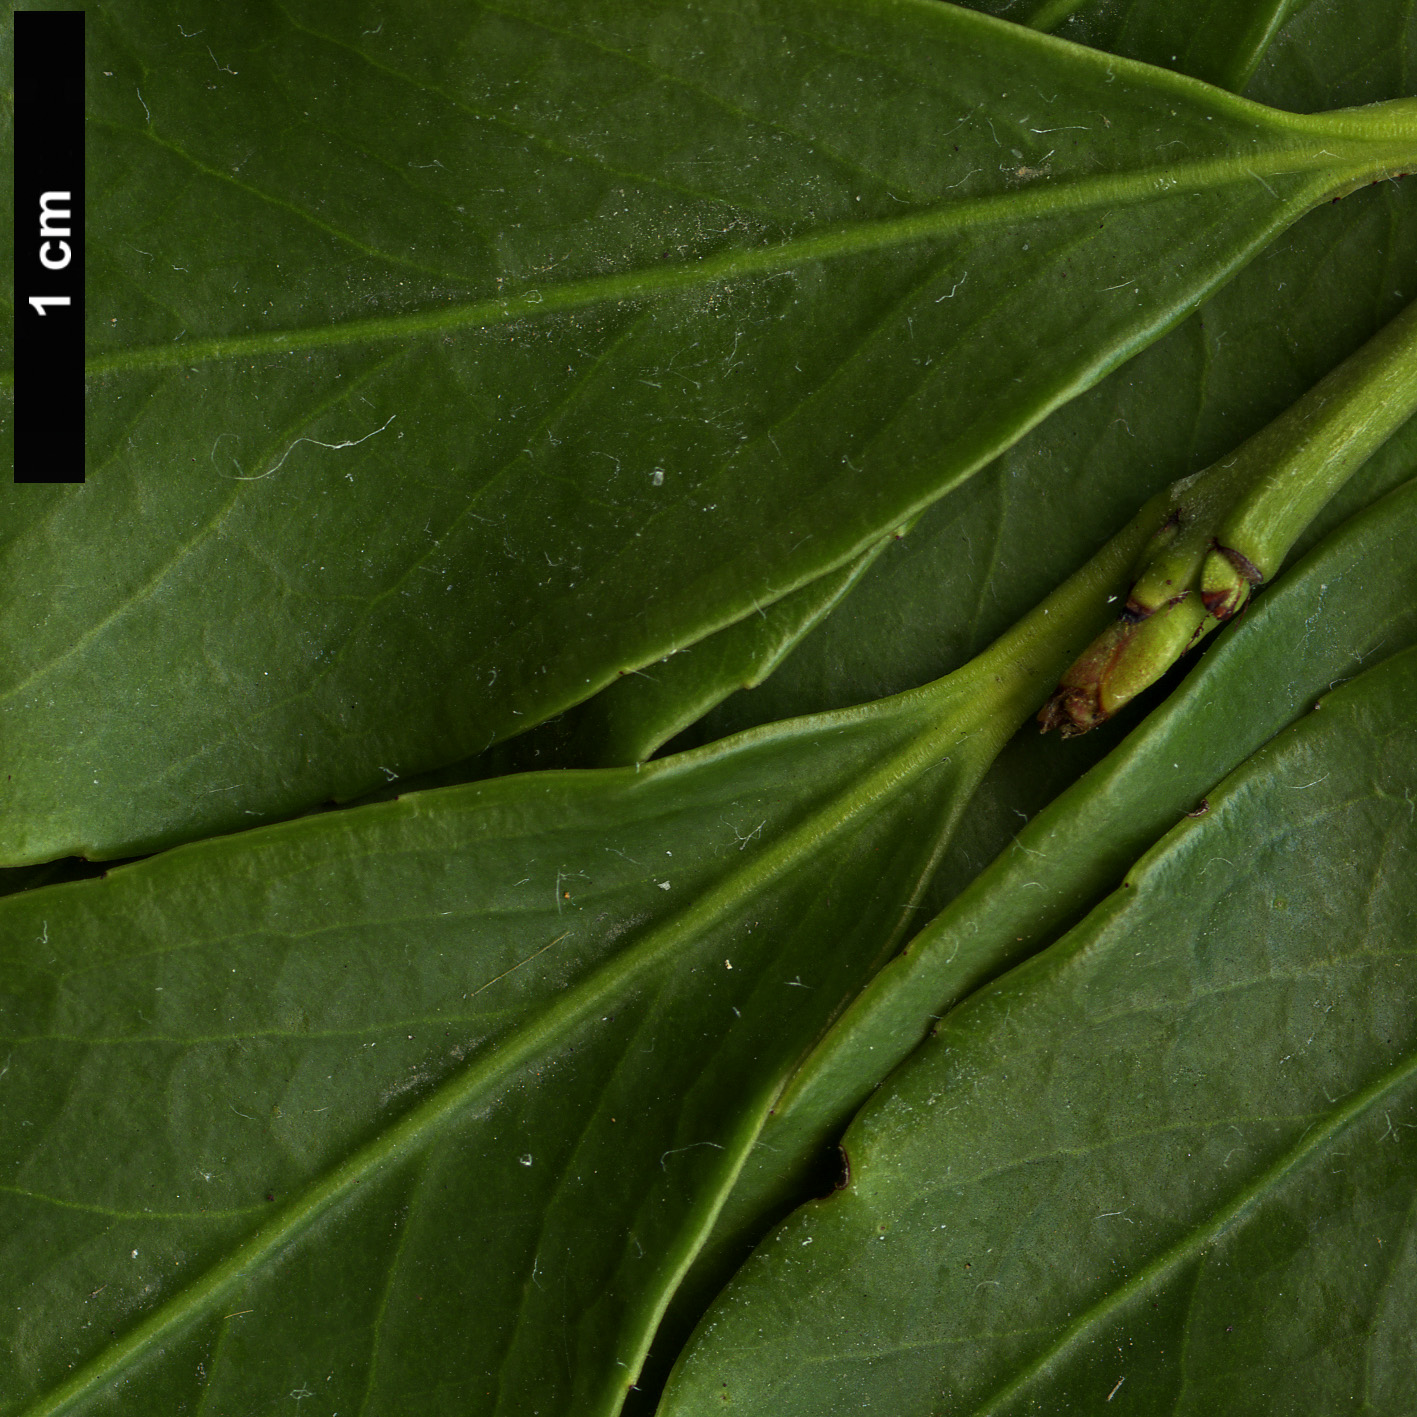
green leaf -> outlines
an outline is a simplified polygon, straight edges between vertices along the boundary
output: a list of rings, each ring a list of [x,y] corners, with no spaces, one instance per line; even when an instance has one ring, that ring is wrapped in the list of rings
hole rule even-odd
[[[920,889],[988,762],[1099,623],[1161,511],[1154,508],[986,655],[939,683],[873,706],[786,724],[639,769],[511,776],[196,843],[73,885],[27,890],[0,900],[0,1018],[6,1055],[0,1267],[33,1279],[0,1326],[21,1362],[0,1405],[5,1414],[161,1410],[196,1401],[241,1406],[328,1373],[327,1397],[367,1412],[441,1412],[616,1412],[666,1303],[793,1067],[910,929]]]
[[[711,1300],[771,1224],[810,1191],[823,1157],[884,1076],[925,1038],[935,1020],[975,989],[1045,946],[1117,885],[1132,862],[1207,797],[1214,786],[1268,739],[1305,713],[1330,686],[1355,674],[1378,651],[1391,653],[1417,643],[1417,479],[1358,517],[1287,574],[1224,634],[1178,690],[1105,759],[1016,833],[1007,850],[965,887],[868,985],[800,1068],[777,1103],[667,1316],[660,1349],[676,1352]]]
[[[755,688],[845,597],[887,544],[883,542],[837,571],[828,573],[750,617],[709,636],[659,664],[620,679],[582,705],[574,714],[574,746],[569,749],[579,765],[608,766],[645,760],[679,731],[688,727],[735,690]]]
[[[1412,1241],[1417,1084],[1412,874],[1395,865],[1414,847],[1413,783],[1417,778],[1417,649],[1407,649],[1343,688],[1259,753],[1212,795],[1208,814],[1176,828],[1132,870],[1122,888],[1060,942],[960,1005],[862,1113],[846,1136],[851,1185],[798,1213],[764,1245],[708,1318],[663,1410],[671,1414],[735,1408],[784,1414],[879,1405],[897,1413],[1089,1410],[1117,1396],[1137,1410],[1219,1413],[1406,1411],[1417,1379],[1409,1323],[1417,1282]]]
[[[1011,848],[982,873],[878,975],[797,1076],[766,1131],[780,1154],[802,1149],[785,1138],[808,1124],[820,1138],[834,1134],[890,1065],[900,1061],[928,1032],[930,1018],[1003,970],[1038,950],[1119,882],[1129,864],[1192,810],[1204,814],[1210,789],[1277,733],[1311,711],[1325,692],[1355,675],[1378,652],[1396,653],[1417,644],[1417,482],[1415,478],[1329,539],[1223,636],[1178,690],[1102,762],[1018,831]]]
[[[0,870],[0,896],[36,888],[40,886],[87,878],[102,873],[104,867],[87,863],[74,858],[67,858],[57,861],[31,866]]]
[[[1315,111],[1336,106],[1357,104],[1412,91],[1410,54],[1417,45],[1417,17],[1405,0],[1365,0],[1361,5],[1348,0],[1309,0],[1277,35],[1247,89],[1248,97],[1295,111]]]
[[[419,11],[384,29],[361,12],[309,1],[279,12],[113,5],[91,17],[90,485],[5,492],[0,761],[9,793],[0,860],[125,854],[295,811],[464,757],[846,565],[1182,316],[1304,210],[1417,157],[1410,105],[1310,119],[1270,112],[1185,80],[935,3],[814,7],[788,0],[712,16],[666,4]]]
[[[987,469],[921,516],[908,548],[891,548],[894,573],[868,575],[870,605],[859,593],[814,636],[815,616],[799,620],[811,646],[769,696],[743,697],[681,741],[699,743],[760,722],[871,699],[938,676],[968,659],[1049,587],[1067,575],[1136,506],[1136,501],[1223,451],[1245,426],[1257,427],[1326,371],[1329,362],[1375,331],[1402,297],[1397,276],[1414,192],[1387,186],[1313,213],[1273,242],[1262,269],[1249,268],[1207,302],[1203,313],[1054,414]],[[627,677],[571,714],[571,722],[538,744],[577,766],[630,760],[735,689],[756,687],[789,649],[780,622],[752,616],[726,632],[735,642],[720,651],[711,636],[694,649],[712,667],[675,658],[649,671],[656,682]],[[1395,80],[1366,74],[1367,35],[1340,28],[1318,42],[1329,100],[1315,99],[1313,63],[1303,65],[1308,87],[1285,98],[1265,97],[1280,107],[1318,108],[1401,93],[1400,42]],[[1179,26],[1188,26],[1180,58],[1218,37],[1216,15],[1170,0],[1169,5],[1129,15],[1127,37],[1148,42],[1160,64],[1170,60]],[[1344,504],[1344,516],[1386,489],[1376,462]],[[865,654],[897,667],[863,682],[856,662]],[[808,587],[786,601],[812,610],[828,597]],[[1266,69],[1266,84],[1298,67],[1292,54],[1286,67]],[[960,539],[969,548],[993,545],[990,555],[959,555]],[[1385,230],[1371,219],[1374,204],[1387,209]],[[1060,483],[1066,483],[1066,520],[1059,523]],[[1394,14],[1379,26],[1389,37],[1400,29]],[[1344,518],[1325,517],[1310,540]],[[1253,304],[1255,314],[1236,329],[1236,316]],[[1138,467],[1137,442],[1147,445],[1147,464]],[[599,746],[601,733],[616,747],[612,756]],[[1390,287],[1374,295],[1374,275]],[[1022,21],[1017,5],[1003,17]],[[1131,43],[1129,57],[1146,57]],[[751,652],[751,669],[737,657]]]
[[[1417,287],[1417,183],[1368,189],[1306,217],[1183,325],[1052,416],[996,462],[926,512],[905,539],[891,544],[855,589],[760,688],[730,697],[696,732],[701,742],[765,722],[880,697],[949,672],[984,647],[1132,514],[1138,499],[1212,463],[1269,422],[1395,315]],[[1417,459],[1417,424],[1409,424],[1320,515],[1299,545],[1304,549],[1406,477]]]
[[[1242,610],[1257,588],[1270,581],[1317,513],[1417,411],[1417,306],[1415,302],[1271,424],[1206,470],[1174,485],[1168,517],[1139,561],[1122,613],[1066,672],[1038,722],[1067,736],[1090,731],[1160,678],[1207,634]]]
[[[1387,182],[1311,213],[1151,350],[1139,345],[1186,311],[1186,298],[1067,372],[1095,332],[1011,215],[985,255],[1001,296],[1023,310],[990,345],[949,324],[928,332],[945,359],[911,372],[928,279],[939,277],[940,315],[961,311],[947,246],[932,239],[803,263],[769,281],[716,280],[713,264],[939,209],[940,111],[978,77],[940,35],[987,34],[1039,61],[1007,69],[1088,89],[1074,51],[907,0],[732,6],[727,14],[656,3],[284,8],[115,0],[89,20],[125,48],[104,70],[149,108],[156,78],[168,107],[104,129],[105,299],[157,327],[156,290],[228,339],[298,327],[333,342],[288,356],[93,379],[124,483],[77,532],[71,506],[23,544],[0,492],[0,671],[41,632],[94,661],[56,692],[74,733],[14,739],[69,796],[70,826],[95,805],[117,839],[154,843],[315,806],[337,769],[359,790],[502,771],[569,740],[585,762],[641,756],[731,684],[759,678],[815,618],[821,622],[772,679],[684,737],[704,736],[752,701],[822,708],[913,686],[959,664],[1073,568],[1154,489],[1237,445],[1412,297],[1413,193]],[[703,1309],[704,1266],[766,1176],[759,1163],[807,1117],[821,1138],[948,1001],[1062,930],[1217,776],[1297,708],[1274,697],[1398,647],[1417,594],[1360,581],[1411,564],[1412,525],[1390,500],[1335,584],[1327,545],[1302,573],[1306,608],[1276,587],[1132,745],[1018,838],[1075,826],[1087,845],[1025,875],[1020,848],[860,994],[872,968],[1098,751],[1016,738],[962,818],[958,810],[1019,707],[978,677],[964,711],[941,686],[902,703],[768,731],[636,773],[535,776],[322,817],[173,853],[101,881],[39,886],[100,869],[72,860],[1,873],[0,1037],[16,997],[36,1027],[0,1053],[1,1144],[70,1210],[0,1189],[0,1253],[17,1295],[1,1412],[29,1410],[207,1412],[326,1402],[330,1412],[612,1411],[668,1302],[655,1344]],[[1416,29],[1407,0],[1316,0],[1286,25],[1248,93],[1278,107],[1316,110],[1406,94]],[[220,434],[214,415],[270,454],[208,539],[204,566],[85,641],[84,608],[155,546],[173,548]],[[569,232],[555,255],[603,265],[571,283],[704,262],[681,288],[549,315],[533,242]],[[465,317],[492,271],[543,295],[538,317],[342,346],[361,318]],[[558,374],[567,343],[619,337],[600,369],[615,396],[547,414],[560,453],[519,433]],[[970,477],[953,418],[994,357],[1013,358],[983,414],[1006,453]],[[1417,466],[1411,427],[1366,468],[1308,542]],[[648,522],[597,453],[606,451],[699,502]],[[501,453],[519,542],[456,518]],[[438,527],[460,578],[378,600]],[[224,166],[286,183],[296,209],[246,219]],[[444,284],[339,256],[340,237],[374,233],[394,260],[427,256]],[[1203,686],[1270,667],[1215,744]],[[174,182],[146,128],[195,147],[210,169]],[[265,671],[298,693],[313,675],[359,692],[272,708]],[[590,591],[548,560],[566,546],[608,554]],[[214,263],[169,275],[149,235],[186,239]],[[762,445],[798,394],[790,483]],[[1185,6],[1128,0],[1077,15],[1172,22]],[[1173,149],[1169,119],[1123,136],[1155,169]],[[941,969],[965,918],[1007,939]],[[249,779],[216,774],[235,746],[256,790],[290,791],[282,806],[236,800]],[[1082,177],[1053,172],[988,200],[1074,193]],[[356,445],[348,420],[396,394],[395,421]],[[533,143],[559,124],[582,144],[563,170]],[[507,617],[477,619],[472,582],[491,573]],[[711,363],[669,386],[686,344],[707,332]],[[821,474],[876,437],[868,480]],[[649,868],[665,838],[686,868],[665,893]],[[644,186],[586,169],[634,150]],[[26,574],[32,623],[7,615],[10,571]],[[1262,623],[1287,636],[1278,655],[1235,650]],[[1133,354],[1098,385],[1023,432],[1046,405]],[[787,541],[809,502],[831,547]],[[927,771],[963,712],[982,731]],[[1092,83],[1108,67],[1154,96],[1157,79],[1095,54]],[[1173,193],[1107,217],[1169,221]],[[1064,310],[1058,341],[1033,348],[1031,319]],[[608,986],[623,1008],[559,1028]],[[854,567],[847,545],[877,564],[821,619]],[[278,223],[312,218],[331,228],[301,246]],[[510,673],[478,682],[489,632]],[[237,1193],[195,1215],[186,1184]],[[63,948],[93,967],[52,986]],[[705,510],[724,485],[739,492],[728,522]],[[789,362],[811,364],[813,384],[782,389]],[[536,718],[543,728],[449,763]],[[790,279],[806,313],[763,292]],[[985,94],[996,138],[1012,104]],[[197,758],[165,782],[179,738]],[[215,1138],[233,1165],[189,1158]],[[344,578],[322,600],[312,564]],[[466,118],[470,97],[510,135]],[[143,343],[100,327],[111,354]],[[665,173],[691,179],[662,210]],[[1247,6],[1208,16],[1211,40]],[[306,262],[274,274],[282,243]],[[325,672],[330,638],[354,648]]]
[[[4,1271],[32,1277],[4,1323],[15,1364],[0,1412],[166,1411],[186,1401],[240,1406],[306,1385],[364,1411],[467,1411],[615,1411],[659,1302],[740,1158],[744,1115],[756,1122],[787,1069],[885,952],[924,862],[892,853],[896,834],[930,836],[934,790],[922,792],[859,838],[840,831],[841,790],[913,727],[870,715],[858,724],[819,724],[741,749],[606,775],[516,776],[194,845],[81,885],[29,891],[2,901],[7,1089]],[[824,959],[821,916],[836,907],[868,917],[871,926]]]
[[[1185,474],[1201,469],[1269,421],[1385,323],[1413,293],[1409,273],[1417,260],[1417,187],[1385,183],[1319,209],[1276,239],[1262,262],[1245,269],[1187,322],[1046,420],[982,473],[932,507],[760,691],[732,696],[684,741],[704,742],[760,723],[876,698],[942,675],[968,659],[1074,568],[1147,496]],[[1314,0],[1282,30],[1250,91],[1251,98],[1304,111],[1387,98],[1410,90],[1406,75],[1417,59],[1417,25],[1403,0],[1373,0],[1357,9],[1343,0]],[[1004,818],[1045,804],[1061,785],[1028,745],[1005,752],[953,851],[969,876],[1003,847],[1010,833],[988,832],[988,807],[1005,798]],[[1411,426],[1321,514],[1300,544],[1305,549],[1406,476],[1417,457],[1417,426]],[[1176,0],[1173,10],[1196,24],[1197,9]],[[1175,25],[1173,15],[1147,12],[1164,26]]]
[[[567,756],[568,765],[603,765],[645,757],[669,737],[739,688],[756,688],[794,647],[789,635],[806,636],[837,603],[834,585],[809,586],[778,603],[781,614],[749,617],[723,633],[728,642],[720,646],[712,635],[695,647],[698,660],[669,659],[650,671],[650,678],[626,678],[594,697],[572,715],[572,725],[551,736],[557,754]],[[1166,64],[1175,49],[1203,54],[1218,53],[1239,18],[1247,18],[1249,31],[1272,27],[1277,6],[1262,2],[1252,14],[1232,3],[1221,18],[1169,0],[1167,4],[1130,16],[1126,35],[1134,40],[1139,37],[1152,52],[1146,54],[1133,43],[1124,45],[1116,34],[1108,44],[1097,34],[1069,34],[1069,38],[1206,77],[1187,62]],[[1021,23],[1027,19],[1018,0],[1003,6],[976,3],[970,7]],[[971,563],[952,554],[928,579],[933,589]],[[901,680],[901,686],[934,677],[967,658],[968,653]],[[1051,432],[1074,405],[1067,405],[1043,424],[1042,436],[1051,442]],[[699,742],[724,733],[711,730],[692,735]],[[1089,467],[1089,494],[1097,478],[1097,468]],[[1275,243],[1282,250],[1291,237],[1286,232]],[[1028,471],[1029,461],[1023,457],[1015,474]],[[891,598],[892,609],[902,603],[899,589]],[[940,638],[947,637],[954,627],[942,624]],[[860,699],[879,697],[883,691],[861,693]],[[1266,279],[1265,297],[1270,304],[1272,282]],[[1035,598],[1024,594],[1017,602],[1021,607]],[[760,723],[778,715],[768,714],[755,717]],[[973,648],[982,648],[990,637],[984,636]],[[1060,574],[1039,585],[1056,583]],[[1178,28],[1185,42],[1177,46]],[[1090,9],[1094,22],[1103,17]],[[939,517],[926,513],[938,527]],[[961,629],[969,622],[961,616]]]
[[[1243,91],[1268,50],[1289,19],[1312,0],[1206,0],[1182,6],[1174,0],[1130,0],[1121,6],[1100,0],[1052,0],[1039,8],[1033,23],[1067,39],[1183,72],[1235,91]]]

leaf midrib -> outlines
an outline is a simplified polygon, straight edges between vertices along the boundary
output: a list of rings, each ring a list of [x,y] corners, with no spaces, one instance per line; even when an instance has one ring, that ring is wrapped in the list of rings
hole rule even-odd
[[[1207,1247],[1220,1239],[1305,1161],[1362,1119],[1381,1100],[1417,1075],[1417,1051],[1413,1051],[1357,1093],[1324,1124],[1310,1130],[1230,1200],[1150,1262],[1140,1268],[1129,1281],[1102,1298],[1079,1316],[1047,1350],[971,1411],[971,1417],[994,1417],[1006,1404],[1042,1377],[1122,1308],[1188,1262],[1200,1258]]]
[[[771,245],[722,252],[692,260],[571,281],[544,290],[534,285],[517,294],[451,304],[438,308],[302,328],[137,347],[94,357],[85,362],[87,377],[316,348],[351,346],[502,324],[609,302],[646,299],[731,280],[784,274],[804,263],[855,256],[893,247],[913,245],[983,227],[1037,220],[1087,210],[1110,209],[1271,178],[1310,173],[1324,177],[1319,193],[1308,187],[1276,204],[1304,210],[1321,199],[1323,190],[1417,160],[1417,141],[1327,139],[1348,152],[1323,148],[1321,133],[1304,142],[1287,143],[1255,153],[1078,178],[1021,190],[953,201],[903,216],[841,224]]]
[[[854,825],[878,800],[893,795],[944,757],[946,748],[969,730],[950,713],[932,723],[922,699],[921,728],[853,785],[831,796],[796,827],[724,877],[722,881],[627,951],[602,962],[536,1019],[501,1040],[495,1048],[443,1082],[408,1114],[354,1151],[204,1275],[158,1307],[130,1333],[84,1364],[54,1391],[24,1408],[23,1417],[53,1417],[101,1384],[113,1380],[166,1333],[197,1318],[271,1252],[291,1242],[359,1186],[415,1154],[419,1145],[535,1056],[595,1014],[602,1004],[671,956],[679,942],[706,929],[729,914],[742,895],[765,888],[804,857]]]

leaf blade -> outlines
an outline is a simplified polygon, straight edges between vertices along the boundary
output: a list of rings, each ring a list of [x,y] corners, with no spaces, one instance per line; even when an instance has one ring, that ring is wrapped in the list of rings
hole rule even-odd
[[[1125,740],[1017,830],[997,858],[967,882],[900,952],[872,977],[794,1074],[775,1106],[679,1291],[656,1347],[672,1360],[712,1302],[775,1222],[814,1191],[822,1161],[894,1067],[904,1065],[951,1009],[1012,967],[1044,948],[1119,885],[1130,866],[1270,738],[1301,718],[1330,687],[1356,675],[1376,651],[1397,652],[1417,641],[1417,483],[1409,482],[1344,526],[1283,577]]]
[[[1342,830],[1394,847],[1410,834],[1400,787],[1411,747],[1411,693],[1417,654],[1409,648],[1342,689],[1231,777],[1206,816],[1177,828],[1132,871],[1126,885],[1061,942],[967,1001],[864,1112],[847,1137],[854,1175],[848,1192],[800,1211],[757,1256],[686,1361],[667,1411],[703,1411],[727,1385],[734,1402],[794,1411],[807,1395],[793,1364],[812,1359],[812,1380],[846,1402],[868,1382],[903,1411],[933,1411],[942,1384],[971,1411],[1005,1413],[1040,1400],[1102,1400],[1123,1371],[1137,1401],[1180,1403],[1182,1410],[1284,1410],[1301,1388],[1332,1404],[1363,1382],[1363,1334],[1345,1325],[1339,1350],[1301,1312],[1319,1283],[1370,1309],[1373,1290],[1342,1246],[1356,1242],[1347,1204],[1380,1205],[1392,1225],[1410,1203],[1411,1175],[1383,1153],[1382,1102],[1410,1096],[1415,1070],[1410,1032],[1391,1028],[1411,990],[1401,970],[1413,942],[1401,923],[1403,882],[1302,845]],[[1333,1141],[1347,1134],[1356,1142],[1347,1200],[1331,1206],[1326,1171]],[[1343,1013],[1322,1050],[1286,1071],[1324,1024],[1298,1003],[1316,988]],[[1286,1213],[1339,1233],[1316,1276]],[[1289,1356],[1265,1389],[1233,1381],[1278,1348]],[[1348,905],[1368,900],[1371,928],[1356,935],[1336,927]],[[1116,1369],[1117,1314],[1139,1341],[1135,1358]],[[1388,1351],[1383,1390],[1399,1391],[1411,1359]],[[1227,1362],[1220,1315],[1234,1316],[1247,1333]],[[1185,1302],[1202,1270],[1208,1295],[1194,1324]],[[802,1316],[802,1359],[793,1358],[793,1314]],[[1199,1328],[1208,1347],[1204,1359],[1185,1355]],[[1245,1160],[1229,1173],[1236,1121]],[[1098,1261],[1099,1245],[1119,1259],[1118,1273]],[[1260,1302],[1278,1289],[1301,1307]],[[1200,1085],[1176,1088],[1177,1065]],[[1024,1094],[1047,1099],[1035,1112],[1020,1104]]]
[[[18,864],[68,852],[116,856],[293,812],[468,756],[847,563],[1172,322],[1316,199],[1402,159],[1411,143],[1401,116],[1282,116],[1195,84],[947,8],[906,4],[818,13],[782,2],[777,25],[749,24],[754,46],[691,54],[651,5],[634,33],[611,44],[593,11],[527,10],[526,25],[489,17],[488,53],[517,53],[546,71],[534,114],[478,69],[498,134],[459,182],[505,192],[473,220],[428,208],[445,176],[411,177],[430,153],[379,123],[369,39],[314,31],[359,23],[318,9],[255,39],[213,8],[211,31],[192,44],[136,11],[105,12],[94,155],[125,184],[94,237],[95,274],[122,311],[93,333],[95,472],[82,498],[27,497],[6,547],[7,768],[16,786],[4,858]],[[735,139],[781,199],[771,218],[750,211],[730,178],[718,195],[671,193],[691,158],[655,148],[664,125],[637,129],[648,95],[682,104],[689,144]],[[402,35],[379,83],[418,87],[428,118],[470,138],[482,115],[448,106],[449,62]],[[881,123],[847,122],[805,76],[794,96],[781,82],[780,44],[806,76],[815,61],[880,81]],[[1032,74],[1088,129],[1086,146],[992,95]],[[84,703],[101,689],[113,708],[102,735],[78,746],[78,723],[35,721],[44,703]],[[633,70],[633,110],[599,142],[607,117],[588,94]],[[271,110],[242,97],[264,74],[294,138],[277,150],[258,141]],[[28,592],[59,561],[85,567],[35,622]],[[1084,278],[1099,288],[1080,322],[1047,297]],[[1133,146],[1091,116],[1098,103],[1135,109]],[[421,276],[407,265],[427,245],[458,253],[452,268]],[[1033,356],[992,338],[1026,308]],[[1146,136],[1167,131],[1191,158],[1158,166]],[[955,348],[944,364],[915,365],[915,338]],[[209,183],[235,203],[228,229],[210,222]],[[205,147],[185,158],[164,126],[182,120]],[[961,153],[940,169],[937,132],[953,122]],[[150,50],[173,60],[144,81],[132,56]],[[567,154],[544,146],[555,113],[565,116]],[[665,179],[634,190],[618,176],[639,166]],[[121,519],[132,531],[123,548],[107,548],[103,529]],[[330,262],[357,247],[347,280],[329,281]],[[396,237],[409,200],[428,228]],[[675,363],[697,343],[708,379]],[[1093,218],[1128,203],[1124,230]],[[585,203],[614,196],[617,208],[591,220]],[[393,313],[364,314],[362,285]],[[812,114],[810,142],[788,122]],[[153,681],[150,663],[183,666]]]
[[[190,845],[85,882],[23,891],[0,901],[0,973],[17,1108],[46,1118],[40,1132],[13,1138],[8,1206],[13,1263],[35,1263],[33,1207],[50,1208],[37,1305],[17,1320],[28,1417],[101,1406],[114,1382],[143,1381],[149,1394],[189,1391],[191,1362],[233,1400],[309,1351],[339,1348],[376,1412],[434,1372],[438,1402],[519,1411],[530,1401],[578,1411],[616,1411],[668,1300],[794,1063],[903,934],[940,849],[997,749],[1104,615],[1100,606],[1151,531],[1153,508],[984,657],[939,684],[858,710],[800,721],[641,768],[500,778]],[[77,1370],[55,1347],[56,1317],[95,1260],[116,1263],[111,1221],[145,1222],[196,1278],[164,1300],[160,1277],[114,1297],[144,1314],[109,1345],[92,1335]],[[357,1228],[363,1315],[332,1334],[319,1302],[347,1248],[318,1244],[325,1231]],[[242,1203],[211,1212],[167,1193],[191,1174]],[[574,1331],[581,1358],[548,1368],[543,1336]],[[267,1356],[223,1357],[231,1316]],[[368,1349],[390,1304],[399,1296],[392,1313],[409,1342]],[[417,1225],[414,1255],[427,1281],[413,1293],[400,1216]],[[598,1227],[584,1225],[589,1162],[605,1209]],[[480,1322],[468,1324],[464,1292],[473,1275],[486,1293]],[[576,892],[595,914],[571,953]],[[414,1036],[442,1025],[444,1039],[430,1055]],[[302,1337],[286,1306],[297,1292],[308,1322]],[[564,1283],[546,1291],[538,1271],[553,1261]],[[264,1224],[252,1193],[283,1204]],[[203,1160],[219,1147],[227,1174]],[[438,1203],[409,1213],[414,1193]]]

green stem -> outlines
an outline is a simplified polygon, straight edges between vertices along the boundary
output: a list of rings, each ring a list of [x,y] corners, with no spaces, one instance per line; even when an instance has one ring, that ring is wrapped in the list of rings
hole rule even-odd
[[[1417,409],[1417,305],[1416,301],[1271,424],[1205,471],[1172,484],[1169,512],[1148,545],[1121,618],[1101,634],[1061,677],[1059,688],[1040,716],[1044,729],[1058,727],[1065,736],[1089,731],[1161,676],[1182,654],[1243,606],[1255,587],[1271,578],[1314,515]]]
[[[1150,499],[1126,526],[1055,591],[965,666],[913,693],[931,702],[934,715],[953,714],[961,726],[989,740],[995,753],[1044,700],[1050,687],[1079,651],[1108,621],[1107,601],[1125,591],[1128,571],[1167,512],[1168,491]]]
[[[1299,403],[1243,446],[1240,453],[1256,465],[1251,485],[1235,502],[1218,532],[1219,543],[1242,553],[1267,579],[1277,570],[1295,541],[1320,509],[1417,408],[1417,305],[1415,301],[1357,352],[1317,384]]]

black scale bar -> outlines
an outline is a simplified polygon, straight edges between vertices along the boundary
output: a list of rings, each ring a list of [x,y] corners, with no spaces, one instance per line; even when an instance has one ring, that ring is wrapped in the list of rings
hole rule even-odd
[[[14,483],[83,483],[84,477],[84,16],[83,11],[18,11],[14,13],[15,170],[14,195],[15,290]]]

